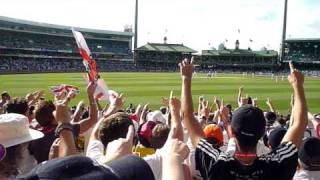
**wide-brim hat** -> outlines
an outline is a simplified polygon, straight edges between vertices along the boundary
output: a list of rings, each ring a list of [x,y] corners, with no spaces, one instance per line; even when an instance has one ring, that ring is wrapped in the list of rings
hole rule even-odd
[[[9,147],[27,142],[38,139],[43,137],[44,135],[42,132],[35,130],[29,128],[29,122],[27,117],[23,115],[19,114],[11,113],[7,113],[9,114],[4,114],[0,115],[0,144],[2,144],[5,148]]]

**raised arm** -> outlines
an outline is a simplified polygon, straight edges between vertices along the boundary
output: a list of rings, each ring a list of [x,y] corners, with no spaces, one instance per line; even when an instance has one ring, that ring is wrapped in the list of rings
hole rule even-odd
[[[75,111],[73,115],[73,119],[72,122],[75,123],[80,121],[81,120],[81,116],[84,110],[84,105],[83,101],[80,101],[77,106]]]
[[[303,84],[304,82],[304,77],[302,73],[294,69],[293,65],[290,63],[291,74],[287,77],[293,89],[295,101],[294,100],[294,105],[292,111],[293,121],[292,126],[290,126],[282,141],[283,142],[288,142],[290,141],[298,147],[299,147],[300,144],[304,134],[304,132],[306,128],[308,123],[307,116],[307,106],[305,97]]]
[[[238,96],[237,100],[239,108],[241,105],[242,107],[242,96],[243,90],[243,86],[241,86],[240,88],[239,86]]]
[[[186,158],[187,158],[189,154],[189,150],[186,144],[179,140],[175,138],[177,132],[175,128],[171,128],[171,129],[166,142],[162,149],[161,148],[160,152],[162,159],[162,180],[168,180],[166,179],[175,180],[182,180],[191,179],[190,174],[191,173],[187,173],[189,169],[189,168],[185,169],[183,163]]]
[[[230,110],[222,103],[219,110],[221,119],[223,121],[223,125],[226,131],[229,138],[232,138],[233,137],[231,127],[230,121],[231,122],[229,115],[230,114]]]
[[[183,118],[183,122],[185,126],[188,130],[193,146],[197,146],[197,145],[201,138],[205,137],[204,136],[201,126],[195,118],[193,112],[193,107],[191,91],[191,86],[192,78],[193,66],[192,61],[191,59],[191,63],[186,59],[179,64],[182,80],[182,88],[181,97],[182,103],[181,105]]]
[[[97,85],[96,83],[90,82],[90,83],[87,88],[87,94],[89,102],[89,117],[86,119],[79,121],[80,127],[80,134],[85,132],[93,126],[97,121],[97,106],[96,102],[94,98],[94,93]]]
[[[63,157],[76,154],[77,153],[73,134],[72,126],[70,122],[71,122],[71,117],[69,113],[68,104],[68,100],[64,100],[62,103],[61,101],[56,103],[56,111],[52,112],[55,118],[58,123],[58,126],[56,132],[58,135],[60,140],[59,147],[59,157]]]
[[[180,114],[181,104],[180,100],[174,97],[171,97],[169,100],[169,107],[171,115],[171,128],[176,130],[176,133],[174,138],[176,138],[181,141],[183,141],[183,127],[182,129]]]
[[[267,98],[267,99],[266,103],[269,108],[270,111],[276,113],[275,109],[272,102],[270,98]]]

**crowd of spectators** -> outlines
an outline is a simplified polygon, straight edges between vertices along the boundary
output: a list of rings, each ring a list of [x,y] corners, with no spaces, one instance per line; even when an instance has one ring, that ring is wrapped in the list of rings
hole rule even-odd
[[[45,50],[58,51],[65,51],[78,52],[78,48],[73,37],[71,33],[67,36],[59,36],[43,34],[38,34],[12,31],[0,30],[1,35],[0,38],[0,47],[13,48],[24,48],[37,49],[45,51]],[[129,46],[129,41],[123,41],[100,39],[92,39],[88,38],[87,41],[89,48],[94,52],[99,52],[120,54],[130,54],[131,52]]]
[[[90,82],[87,87],[88,106],[80,101],[76,107],[68,107],[78,93],[66,90],[56,94],[53,100],[44,98],[41,90],[29,93],[24,97],[11,98],[10,92],[2,91],[0,105],[0,179],[113,179],[117,180],[142,179],[151,180],[218,179],[318,179],[320,175],[320,115],[308,111],[304,90],[304,75],[291,65],[288,80],[292,87],[293,96],[288,104],[290,110],[288,114],[280,114],[269,98],[266,102],[268,109],[260,109],[256,99],[244,95],[244,87],[240,87],[237,100],[239,107],[233,107],[227,102],[223,102],[222,97],[217,97],[211,102],[203,97],[199,97],[198,107],[194,110],[192,100],[192,78],[194,70],[193,62],[186,59],[179,64],[181,76],[181,100],[174,96],[174,92],[160,100],[162,105],[158,110],[149,108],[147,104],[131,105],[124,108],[124,98],[122,94],[115,96],[113,101],[103,107],[100,101],[94,98],[94,92],[98,85],[94,82]]]

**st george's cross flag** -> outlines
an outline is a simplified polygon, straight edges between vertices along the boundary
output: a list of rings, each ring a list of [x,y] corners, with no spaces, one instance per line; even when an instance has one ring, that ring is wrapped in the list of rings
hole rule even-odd
[[[72,32],[74,36],[79,49],[80,55],[82,56],[84,65],[88,74],[86,79],[87,83],[92,82],[98,83],[95,91],[94,96],[97,100],[109,100],[108,88],[105,82],[99,75],[97,69],[96,62],[92,57],[92,55],[88,46],[81,32],[73,30],[72,28]]]
[[[72,32],[74,36],[79,49],[80,55],[81,55],[83,59],[83,63],[85,67],[88,74],[88,78],[90,82],[95,81],[99,79],[99,76],[97,71],[96,62],[92,57],[91,52],[81,32],[77,31],[76,31],[72,29]]]

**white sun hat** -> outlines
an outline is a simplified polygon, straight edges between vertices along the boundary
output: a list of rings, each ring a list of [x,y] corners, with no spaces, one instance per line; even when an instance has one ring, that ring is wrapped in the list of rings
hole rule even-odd
[[[0,115],[0,144],[2,144],[5,148],[20,144],[37,139],[38,139],[44,136],[42,132],[35,130],[29,128],[29,122],[27,117],[23,115],[19,114],[11,113],[7,113],[9,114],[4,114]]]
[[[148,113],[146,119],[148,120],[146,121],[160,122],[166,124],[166,120],[167,121],[165,116],[163,115],[161,111],[157,110],[157,111],[150,112]]]

